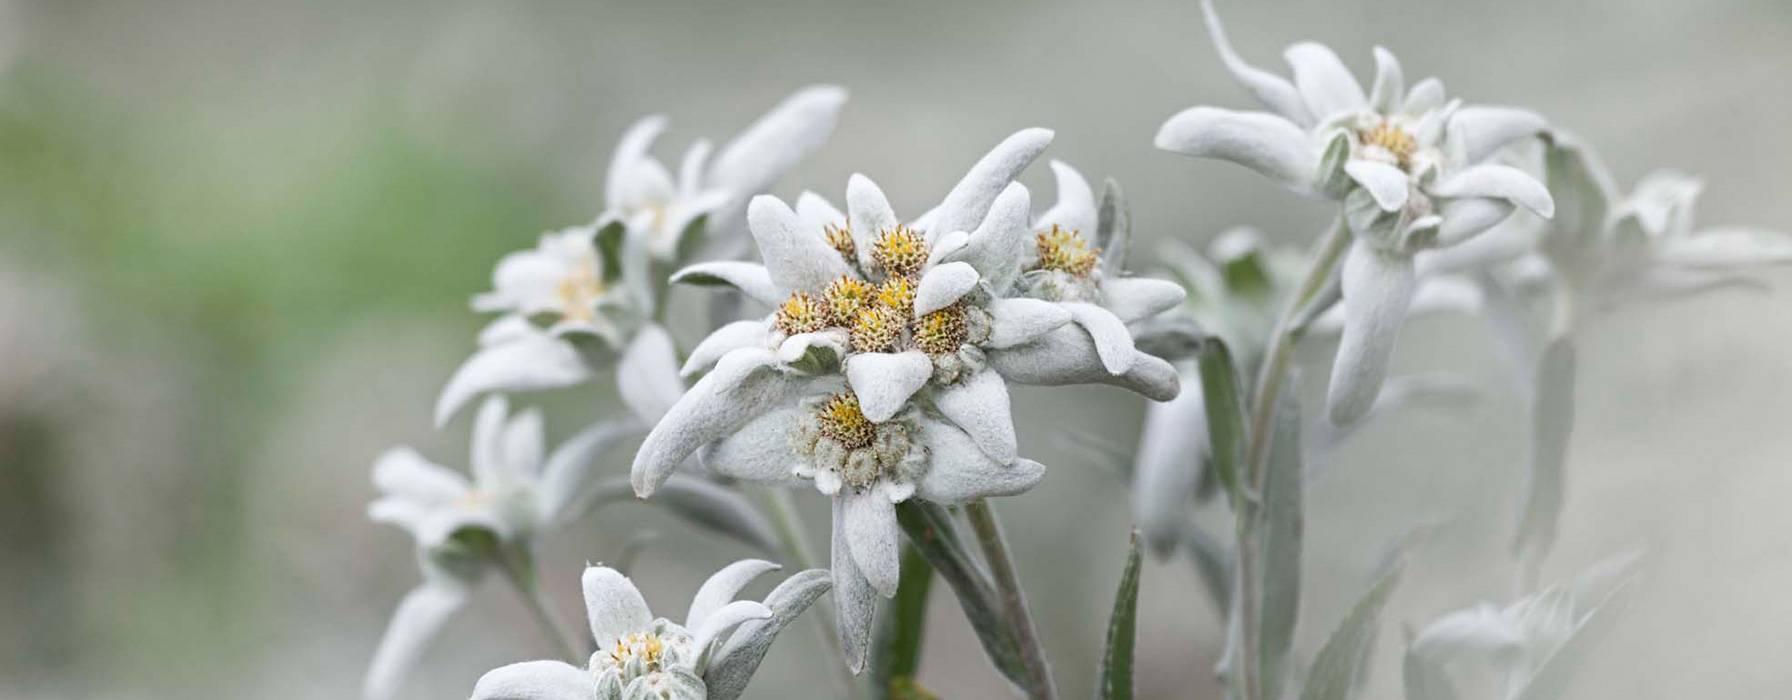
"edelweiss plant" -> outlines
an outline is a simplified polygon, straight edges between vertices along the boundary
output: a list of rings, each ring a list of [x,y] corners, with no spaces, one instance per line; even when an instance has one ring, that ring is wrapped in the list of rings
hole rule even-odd
[[[1142,550],[1188,552],[1227,625],[1218,676],[1236,700],[1351,700],[1362,695],[1372,641],[1410,553],[1400,544],[1315,651],[1294,649],[1301,608],[1305,485],[1323,471],[1330,450],[1375,414],[1418,401],[1457,400],[1479,390],[1447,375],[1386,376],[1406,317],[1438,310],[1482,315],[1531,412],[1530,486],[1514,547],[1512,605],[1460,609],[1408,635],[1402,681],[1407,700],[1480,696],[1532,700],[1562,698],[1575,659],[1610,617],[1635,568],[1635,557],[1539,592],[1535,582],[1557,526],[1573,412],[1574,334],[1589,317],[1624,303],[1733,285],[1760,265],[1792,262],[1792,236],[1753,229],[1695,230],[1691,218],[1699,181],[1672,173],[1653,174],[1623,196],[1588,149],[1527,109],[1462,105],[1433,78],[1411,84],[1389,50],[1375,48],[1376,78],[1366,91],[1330,49],[1309,41],[1286,49],[1291,79],[1249,65],[1233,49],[1210,1],[1201,6],[1220,61],[1269,111],[1193,107],[1167,119],[1155,137],[1160,149],[1249,166],[1292,191],[1336,202],[1336,220],[1306,255],[1241,228],[1217,236],[1203,254],[1172,240],[1157,261],[1169,279],[1130,275],[1131,219],[1119,186],[1109,178],[1099,195],[1072,165],[1051,161],[1056,200],[1038,213],[1020,177],[1054,139],[1048,129],[1019,130],[980,158],[932,208],[903,218],[869,176],[851,175],[841,207],[807,190],[790,203],[764,192],[827,137],[845,94],[835,87],[800,90],[716,153],[699,140],[672,170],[648,154],[666,122],[648,117],[625,132],[609,167],[604,209],[592,224],[554,231],[500,261],[473,309],[498,315],[437,402],[438,426],[474,398],[490,394],[474,422],[470,479],[398,447],[375,464],[373,517],[413,533],[425,581],[402,602],[370,669],[365,695],[385,700],[487,569],[502,572],[558,646],[559,659],[506,665],[477,680],[474,700],[738,698],[778,633],[831,589],[814,616],[844,697],[936,698],[916,680],[932,576],[947,582],[993,668],[1030,699],[1056,700],[1056,685],[1000,522],[987,499],[1023,494],[1045,479],[1045,465],[1022,456],[1009,385],[1110,384],[1151,399],[1137,448],[1081,431],[1074,417],[1055,432],[1129,477],[1136,525],[1097,674],[1096,698],[1130,698]],[[789,559],[802,569],[759,602],[734,600],[749,582],[779,565],[751,558],[725,567],[703,584],[682,623],[654,616],[622,568],[589,565],[582,580],[595,652],[562,634],[535,587],[534,542],[595,505],[649,497],[695,524]],[[549,454],[539,411],[510,415],[505,394],[613,379],[628,415],[600,420]],[[671,283],[723,288],[704,339],[685,347],[668,331]],[[1302,410],[1295,348],[1306,337],[1338,335],[1324,411]],[[789,493],[814,489],[830,499],[829,563],[818,567]],[[595,477],[602,455],[645,433],[627,476]],[[1197,525],[1220,495],[1232,518],[1230,543]]]
[[[472,691],[472,700],[729,700],[739,696],[776,634],[829,588],[825,572],[816,569],[799,573],[778,586],[764,602],[732,600],[752,579],[780,567],[762,560],[742,560],[712,575],[699,589],[682,624],[653,616],[640,592],[629,579],[613,568],[590,566],[581,577],[591,634],[597,645],[585,669],[559,661],[531,661],[503,667],[485,674]]]

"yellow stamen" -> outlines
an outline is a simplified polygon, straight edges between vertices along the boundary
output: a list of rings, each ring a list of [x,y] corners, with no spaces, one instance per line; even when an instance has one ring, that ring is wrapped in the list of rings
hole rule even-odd
[[[856,394],[847,393],[834,395],[816,409],[816,419],[822,435],[839,443],[848,450],[864,448],[871,444],[876,435],[876,424],[864,417]]]
[[[839,252],[841,256],[849,262],[856,262],[856,246],[849,226],[838,226],[828,223],[824,228],[824,234],[829,245]]]
[[[823,299],[831,310],[833,325],[848,326],[860,310],[875,302],[874,296],[875,290],[870,284],[842,274],[823,290]]]
[[[1377,146],[1385,150],[1395,158],[1399,167],[1406,169],[1410,167],[1411,158],[1417,149],[1416,139],[1404,129],[1388,121],[1382,121],[1366,131],[1360,132],[1360,138],[1364,146]]]
[[[604,290],[604,286],[598,277],[595,260],[585,257],[576,264],[567,276],[561,279],[556,287],[556,295],[560,302],[562,315],[565,320],[591,322],[595,320],[595,302]]]
[[[877,304],[906,315],[912,311],[915,294],[915,285],[908,277],[892,277],[879,286],[877,293]]]
[[[929,254],[928,246],[919,234],[905,226],[899,225],[894,228],[883,231],[875,241],[872,251],[872,259],[888,275],[894,277],[911,276],[919,272],[925,264]]]
[[[787,335],[820,331],[831,324],[833,316],[825,299],[818,299],[805,292],[799,291],[792,294],[778,309],[774,317],[774,325]]]
[[[1039,255],[1036,268],[1057,271],[1084,278],[1092,273],[1099,261],[1100,250],[1090,247],[1078,230],[1066,231],[1054,223],[1050,231],[1036,234],[1036,243]]]
[[[849,335],[853,350],[860,352],[884,352],[889,350],[900,340],[909,315],[880,304],[869,306],[860,310],[856,315],[849,330]]]
[[[925,315],[915,324],[914,333],[915,345],[924,352],[937,355],[957,352],[966,340],[968,333],[965,317],[965,312],[959,304],[953,305]]]

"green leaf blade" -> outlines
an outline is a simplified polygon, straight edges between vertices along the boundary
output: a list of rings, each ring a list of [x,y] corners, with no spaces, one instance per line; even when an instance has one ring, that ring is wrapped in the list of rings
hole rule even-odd
[[[1106,637],[1106,650],[1098,670],[1095,697],[1099,700],[1130,700],[1134,695],[1134,653],[1136,641],[1138,591],[1142,561],[1141,537],[1136,529],[1131,535],[1128,553],[1115,599]]]

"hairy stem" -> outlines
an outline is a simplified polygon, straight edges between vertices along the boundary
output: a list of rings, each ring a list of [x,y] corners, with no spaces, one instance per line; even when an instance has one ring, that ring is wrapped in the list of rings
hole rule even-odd
[[[1028,680],[1028,696],[1033,700],[1056,700],[1057,694],[1050,672],[1050,668],[1031,615],[998,518],[986,501],[978,500],[964,507],[966,513],[989,565]]]
[[[1261,515],[1257,500],[1262,490],[1268,456],[1273,446],[1272,424],[1278,399],[1298,342],[1305,329],[1305,321],[1317,316],[1317,312],[1306,309],[1325,289],[1352,238],[1344,218],[1341,214],[1319,243],[1311,268],[1280,316],[1267,348],[1251,398],[1251,412],[1245,466],[1246,497],[1240,500],[1237,518],[1239,588],[1234,594],[1240,596],[1240,664],[1245,700],[1262,700],[1259,649],[1260,628],[1257,538]]]
[[[765,489],[766,501],[778,539],[787,556],[801,569],[829,568],[818,563],[795,506],[787,489],[774,487]],[[850,671],[836,631],[836,624],[831,603],[812,605],[807,616],[813,623],[812,628],[829,655],[834,672],[831,674],[844,697],[856,698],[861,695],[860,687]]]
[[[537,578],[531,559],[526,551],[514,547],[504,546],[494,555],[505,578],[516,591],[543,634],[555,648],[555,655],[577,666],[582,666],[590,653],[581,654],[572,637],[554,620],[536,582]]]

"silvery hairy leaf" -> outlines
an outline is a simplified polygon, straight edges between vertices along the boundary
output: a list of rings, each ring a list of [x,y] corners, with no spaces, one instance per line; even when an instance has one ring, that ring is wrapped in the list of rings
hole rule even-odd
[[[1397,559],[1380,574],[1365,595],[1356,602],[1336,629],[1330,633],[1315,658],[1299,697],[1303,700],[1350,700],[1358,687],[1357,679],[1364,667],[1363,659],[1369,652],[1382,612],[1404,568],[1404,561]]]
[[[1287,674],[1286,663],[1292,644],[1299,611],[1303,528],[1303,477],[1298,375],[1290,375],[1288,387],[1280,394],[1273,429],[1273,440],[1263,486],[1262,502],[1261,577],[1257,599],[1259,606],[1259,686],[1268,698],[1280,697],[1280,689]]]
[[[1097,672],[1095,697],[1099,700],[1127,700],[1133,697],[1133,674],[1139,581],[1142,558],[1140,533],[1133,531],[1107,630],[1105,650]]]
[[[1095,243],[1101,252],[1101,273],[1107,277],[1118,278],[1124,273],[1131,242],[1131,215],[1122,191],[1117,181],[1110,177],[1105,182],[1099,205]]]

